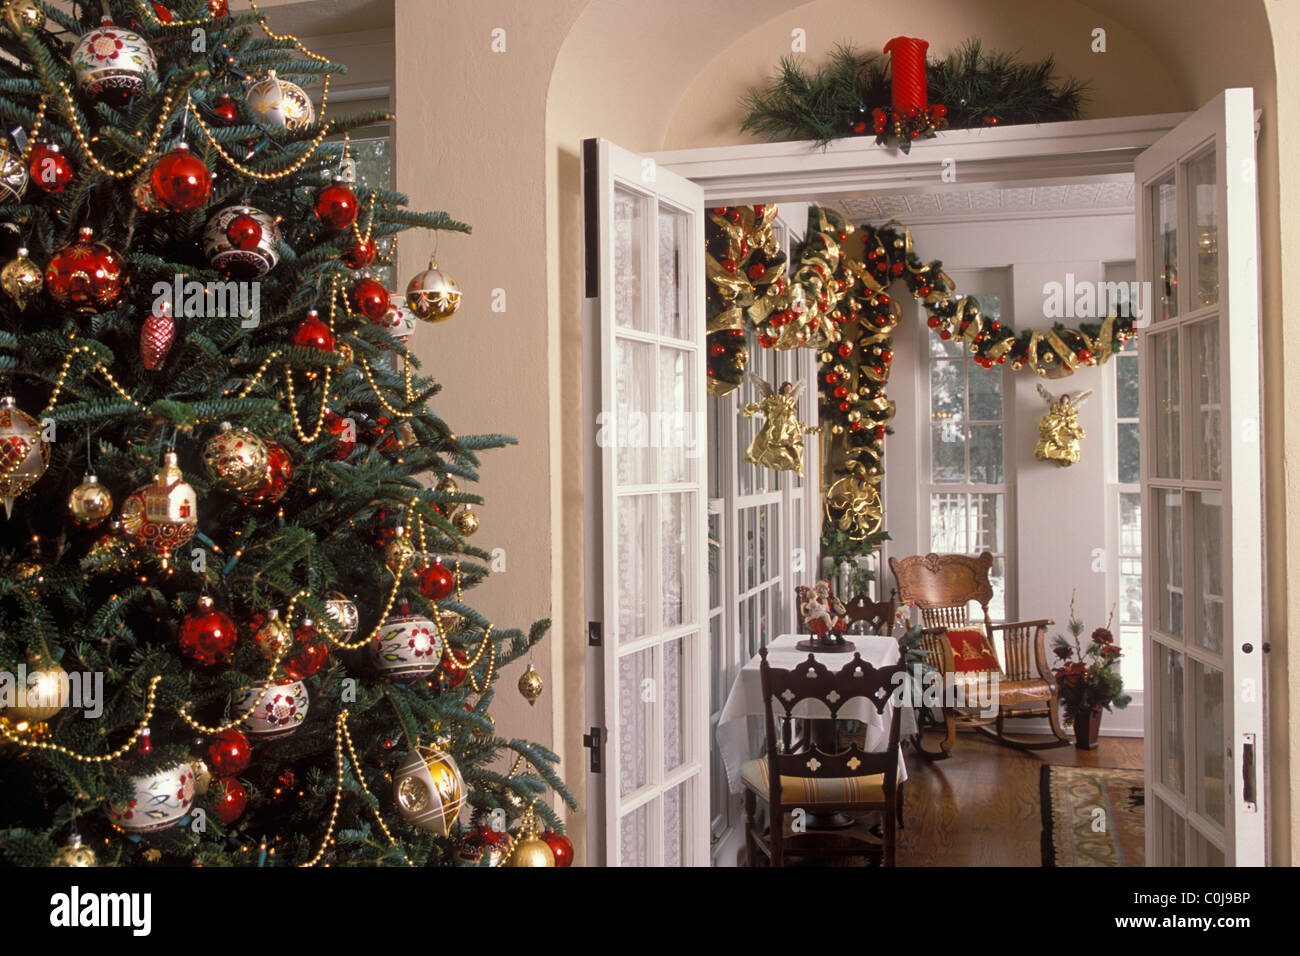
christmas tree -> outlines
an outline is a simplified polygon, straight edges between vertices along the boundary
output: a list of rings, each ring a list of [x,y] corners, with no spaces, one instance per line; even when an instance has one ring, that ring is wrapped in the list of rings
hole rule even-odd
[[[257,8],[237,14],[223,0],[81,3],[68,10],[34,0],[10,0],[0,11],[0,115],[9,134],[0,152],[0,496],[10,516],[0,524],[0,859],[12,864],[315,865],[568,861],[550,794],[574,804],[545,746],[497,737],[491,712],[495,676],[544,638],[547,621],[524,632],[495,628],[461,596],[488,574],[489,554],[472,544],[478,453],[512,441],[504,436],[458,436],[429,406],[438,391],[399,337],[410,321],[448,319],[461,303],[455,284],[433,264],[396,298],[364,269],[390,262],[403,230],[470,230],[446,214],[407,211],[403,195],[357,179],[346,133],[391,117],[376,113],[339,117],[329,100],[329,79],[345,69],[277,33]]]

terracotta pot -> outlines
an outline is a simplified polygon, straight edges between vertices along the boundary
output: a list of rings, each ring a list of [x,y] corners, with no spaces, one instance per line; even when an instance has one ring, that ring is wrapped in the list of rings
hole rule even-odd
[[[1074,727],[1076,738],[1076,748],[1080,750],[1094,750],[1098,745],[1098,736],[1102,713],[1102,709],[1099,705],[1076,716],[1074,723]]]

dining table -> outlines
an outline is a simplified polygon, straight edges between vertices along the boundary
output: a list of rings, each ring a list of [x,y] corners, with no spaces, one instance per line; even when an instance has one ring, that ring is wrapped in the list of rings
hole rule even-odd
[[[760,656],[756,653],[738,672],[719,717],[714,737],[726,772],[728,788],[731,793],[741,793],[741,767],[744,762],[763,753],[766,741],[762,721],[750,719],[765,715],[761,683]],[[790,634],[777,637],[767,645],[769,666],[780,669],[791,669],[806,661],[810,652],[821,663],[832,669],[838,669],[851,660],[854,652],[800,650],[795,645],[809,639],[809,635]],[[865,750],[886,751],[894,704],[891,700],[880,713],[865,698],[859,697],[845,703],[839,713],[839,718],[858,721],[865,725]],[[889,635],[849,634],[848,638],[863,661],[878,669],[900,663],[900,649],[897,639]],[[795,707],[792,716],[812,720],[826,720],[831,715],[825,705],[818,700],[805,700]],[[900,715],[900,740],[916,732],[915,710],[904,706]],[[899,750],[899,782],[907,779],[906,765]]]

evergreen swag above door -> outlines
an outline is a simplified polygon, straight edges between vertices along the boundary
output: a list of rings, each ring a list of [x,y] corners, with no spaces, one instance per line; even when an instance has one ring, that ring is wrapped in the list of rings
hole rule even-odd
[[[706,223],[706,248],[709,354],[707,371],[710,394],[723,397],[742,383],[748,358],[745,331],[754,331],[762,348],[809,348],[819,351],[818,390],[822,428],[830,430],[823,458],[823,489],[848,476],[863,494],[851,502],[837,494],[827,516],[846,532],[868,534],[879,528],[879,486],[884,474],[884,443],[896,404],[885,395],[893,355],[893,332],[903,315],[899,300],[888,291],[896,280],[924,307],[928,327],[943,340],[961,339],[973,362],[985,369],[1004,364],[1054,379],[1068,376],[1081,367],[1102,365],[1134,335],[1134,319],[1112,316],[1071,329],[1058,322],[1049,330],[1013,330],[1007,323],[984,316],[974,296],[959,296],[939,260],[925,261],[914,249],[910,231],[899,222],[854,227],[832,210],[811,206],[806,240],[788,263],[773,234],[775,205],[713,207]],[[862,498],[876,503],[863,508]]]

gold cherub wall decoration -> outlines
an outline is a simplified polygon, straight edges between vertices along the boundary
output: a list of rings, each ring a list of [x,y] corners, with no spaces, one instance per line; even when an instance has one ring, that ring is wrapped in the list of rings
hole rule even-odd
[[[1092,393],[1092,389],[1074,393],[1064,392],[1057,397],[1044,388],[1042,384],[1037,384],[1037,390],[1048,405],[1048,410],[1038,423],[1038,439],[1035,449],[1035,458],[1041,461],[1054,461],[1063,468],[1081,460],[1080,444],[1086,433],[1078,419],[1078,410]]]
[[[763,412],[764,422],[748,447],[745,458],[748,462],[780,471],[793,471],[803,477],[803,435],[817,433],[819,429],[803,425],[798,416],[798,403],[806,384],[785,382],[775,392],[766,381],[750,376],[763,396],[762,401],[749,403],[740,409],[745,418],[752,418],[756,412]]]

